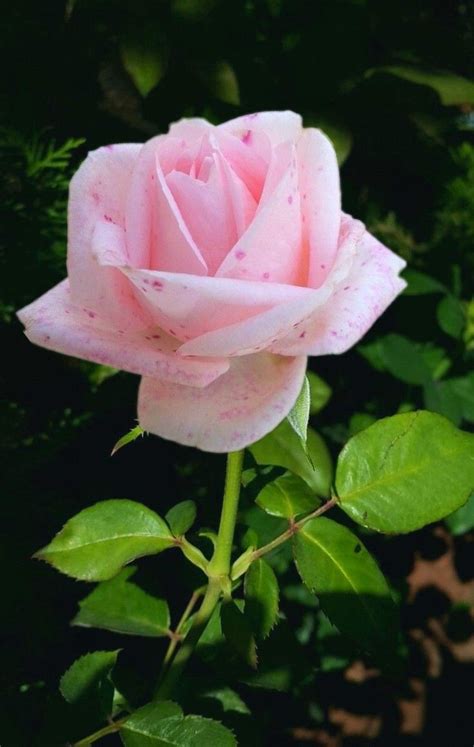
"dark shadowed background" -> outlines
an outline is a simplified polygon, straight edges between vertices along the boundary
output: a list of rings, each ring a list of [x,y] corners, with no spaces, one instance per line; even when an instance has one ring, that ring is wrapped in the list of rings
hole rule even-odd
[[[365,221],[372,232],[409,262],[409,291],[380,319],[360,346],[341,357],[313,359],[310,366],[332,387],[331,400],[313,422],[335,455],[348,437],[379,417],[422,406],[442,413],[466,429],[474,424],[474,297],[474,5],[469,2],[420,0],[74,0],[42,3],[14,0],[2,12],[0,275],[2,486],[2,627],[0,741],[3,747],[51,747],[88,733],[61,701],[56,687],[61,674],[81,652],[123,647],[123,680],[134,681],[137,703],[145,697],[165,644],[68,626],[88,588],[29,558],[76,512],[99,500],[122,497],[139,500],[162,513],[179,499],[195,498],[202,526],[215,524],[225,460],[150,437],[138,440],[110,458],[111,446],[135,423],[137,378],[34,348],[24,337],[13,312],[62,279],[65,273],[65,211],[69,178],[89,150],[107,143],[145,140],[181,117],[199,115],[217,123],[240,114],[267,109],[292,109],[302,114],[306,125],[321,126],[334,141],[341,165],[344,209]],[[327,625],[310,597],[296,591],[294,573],[280,560],[286,618],[267,642],[269,669],[236,687],[244,705],[224,709],[215,698],[202,697],[210,671],[225,685],[226,657],[218,652],[207,667],[197,656],[188,703],[234,727],[242,745],[324,745],[328,747],[399,745],[472,744],[473,600],[474,501],[446,522],[401,539],[363,535],[387,574],[400,603],[404,643],[399,650],[403,679],[394,683]],[[195,580],[178,557],[141,560],[137,580],[168,599],[175,613],[184,603]],[[252,526],[252,493],[243,497],[242,520]]]

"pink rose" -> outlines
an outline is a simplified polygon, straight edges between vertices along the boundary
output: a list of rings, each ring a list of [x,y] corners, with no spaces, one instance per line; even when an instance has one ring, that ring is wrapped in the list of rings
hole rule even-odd
[[[264,112],[239,118],[216,127],[201,119],[181,120],[168,133],[144,143],[107,146],[91,152],[70,183],[68,278],[18,313],[30,341],[47,348],[142,375],[138,405],[139,421],[145,430],[178,442],[218,453],[240,449],[269,432],[288,414],[302,386],[308,355],[342,353],[357,342],[406,284],[397,276],[405,263],[368,233],[360,222],[341,212],[339,176],[334,147],[320,130],[303,128],[300,116],[291,112]]]

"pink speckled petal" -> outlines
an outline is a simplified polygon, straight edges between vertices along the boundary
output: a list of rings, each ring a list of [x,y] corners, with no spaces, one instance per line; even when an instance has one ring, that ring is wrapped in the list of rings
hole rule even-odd
[[[140,384],[138,411],[140,425],[147,431],[185,445],[194,446],[206,451],[222,453],[242,449],[267,434],[288,414],[300,391],[306,370],[306,357],[288,358],[263,353],[241,359],[234,359],[227,373],[205,388],[198,389],[153,379],[144,378]]]
[[[168,145],[165,137],[159,136],[148,141],[142,148],[137,161],[134,167],[125,204],[125,226],[128,258],[130,266],[137,267],[149,267],[151,262],[152,240],[152,232],[156,218],[155,194],[156,182],[155,153],[161,147],[173,150],[174,159],[178,158],[175,152],[175,141]]]
[[[180,171],[171,171],[166,178],[166,182],[190,233],[201,253],[208,267],[209,274],[213,275],[228,252],[237,240],[236,226],[233,217],[232,205],[224,176],[214,157],[209,157],[210,164],[206,164],[209,170],[206,180],[199,179]]]
[[[201,275],[207,274],[207,266],[189,232],[166,182],[163,170],[163,164],[168,166],[180,157],[179,143],[175,140],[170,144],[161,135],[147,142],[141,151],[133,172],[127,197],[125,213],[126,241],[130,267],[150,267],[179,272],[186,271]]]
[[[91,152],[74,176],[70,185],[68,216],[68,272],[71,279],[71,294],[76,304],[97,312],[111,320],[132,327],[136,321],[140,324],[140,314],[126,280],[121,273],[110,267],[98,267],[92,248],[92,240],[97,222],[107,222],[117,227],[121,232],[124,228],[125,205],[133,171],[143,146],[136,144],[107,146]]]
[[[242,116],[219,125],[216,130],[226,132],[239,136],[243,136],[247,130],[262,131],[267,135],[273,146],[288,141],[296,142],[302,131],[302,121],[301,116],[291,111],[266,111]]]
[[[123,228],[115,224],[102,220],[96,222],[92,235],[91,244],[91,253],[99,265],[106,266],[130,266],[127,250],[126,241],[126,234]]]
[[[184,342],[218,329],[218,337],[233,350],[238,340],[247,348],[251,343],[244,338],[247,330],[246,321],[255,318],[255,323],[261,334],[271,334],[273,328],[266,318],[259,324],[257,316],[275,307],[283,307],[279,313],[280,323],[284,325],[284,333],[288,331],[288,313],[292,303],[300,304],[310,301],[312,310],[315,291],[289,285],[222,278],[202,277],[178,273],[167,273],[122,267],[122,271],[134,285],[141,304],[156,324]],[[236,328],[242,330],[235,340]]]
[[[184,355],[196,355],[224,357],[243,356],[270,348],[281,339],[286,337],[292,329],[297,330],[314,311],[326,301],[331,293],[330,288],[323,288],[317,290],[293,286],[296,295],[292,297],[288,293],[288,299],[270,309],[250,318],[204,334],[183,344],[177,351]],[[269,289],[272,284],[266,285]]]
[[[306,258],[301,238],[301,219],[295,147],[289,142],[274,149],[261,200],[254,219],[218,269],[216,276],[253,280],[268,279],[272,282],[300,285],[305,285],[307,270]]]
[[[219,151],[215,153],[216,163],[221,172],[224,188],[226,191],[231,209],[237,237],[238,239],[245,232],[253,219],[257,208],[257,203],[246,184],[235,172]]]
[[[336,256],[341,218],[341,200],[338,163],[334,149],[330,141],[321,131],[314,129],[306,129],[298,142],[297,155],[299,170],[300,192],[302,196],[303,238],[309,249],[309,263],[308,286],[318,288],[324,281],[332,267]]]
[[[207,265],[190,233],[173,196],[167,184],[160,164],[157,157],[156,162],[156,221],[152,235],[151,268],[173,272],[187,272],[199,275],[206,275],[208,271]]]
[[[260,200],[265,180],[272,154],[272,147],[269,139],[263,131],[246,130],[239,136],[233,135],[216,127],[213,133],[218,147],[224,158],[234,172],[245,184],[256,201]]]
[[[31,342],[54,351],[149,377],[158,376],[162,380],[198,387],[206,386],[226,371],[229,365],[226,360],[212,360],[184,359],[175,353],[176,341],[154,326],[133,332],[118,328],[107,328],[95,313],[78,307],[71,303],[68,280],[65,280],[19,312],[18,316],[26,328],[25,333]]]
[[[361,223],[344,215],[341,233],[346,236],[342,241],[333,270],[320,290],[331,286],[331,293],[328,299],[300,328],[270,347],[273,352],[288,355],[321,355],[344,352],[358,342],[406,285],[405,281],[397,275],[405,266],[406,262],[393,253],[366,231]]]
[[[201,139],[205,135],[214,129],[213,125],[206,120],[201,118],[184,118],[171,124],[169,130],[169,134],[170,136],[184,140],[187,145],[189,145]]]

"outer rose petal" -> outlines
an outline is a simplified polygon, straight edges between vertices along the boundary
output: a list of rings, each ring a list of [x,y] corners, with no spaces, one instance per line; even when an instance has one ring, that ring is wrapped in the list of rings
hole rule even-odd
[[[206,451],[225,452],[242,449],[270,432],[288,413],[296,400],[302,385],[306,368],[306,357],[288,358],[262,353],[243,359],[234,359],[228,372],[207,387],[199,389],[147,378],[141,380],[138,408],[139,422],[145,430],[185,445],[194,446]]]
[[[111,366],[130,372],[151,377],[158,376],[164,380],[199,387],[206,386],[228,369],[228,361],[221,360],[184,359],[175,353],[177,342],[155,327],[133,332],[104,326],[104,320],[93,312],[78,308],[70,303],[69,280],[65,280],[18,313],[19,318],[25,326],[25,334],[31,342],[60,353]]]
[[[293,328],[297,330],[330,295],[330,288],[324,288],[316,290],[294,286],[299,295],[293,298],[289,296],[287,301],[256,315],[225,327],[208,332],[185,343],[177,351],[184,355],[190,355],[226,357],[245,356],[268,348],[273,350],[273,345],[281,339],[286,337]]]
[[[281,307],[280,318],[284,324],[284,332],[288,330],[288,307],[294,302],[300,303],[305,300],[313,299],[315,292],[295,286],[281,284],[239,280],[228,278],[202,277],[178,273],[166,273],[148,270],[137,270],[123,266],[122,271],[133,283],[141,303],[158,326],[184,342],[217,330],[227,345],[236,346],[232,338],[236,324],[240,327],[248,320],[276,307]],[[121,264],[104,251],[102,261],[112,260],[114,264]],[[263,322],[264,330],[269,331],[268,322]]]
[[[285,284],[212,277],[129,268],[124,247],[124,232],[117,226],[103,222],[97,224],[93,239],[93,250],[99,264],[116,266],[134,285],[137,299],[150,324],[155,324],[183,342],[196,338],[197,345],[205,350],[206,355],[215,355],[214,346],[219,344],[234,355],[242,348],[242,352],[255,352],[255,346],[264,347],[263,342],[270,343],[276,335],[285,336],[292,324],[300,322],[322,303],[330,292],[327,288],[320,291]],[[217,332],[216,336],[206,333]],[[196,354],[194,350],[190,350],[190,354]],[[179,353],[185,353],[181,347]]]
[[[153,204],[155,197],[155,153],[160,144],[167,144],[167,138],[163,136],[156,136],[143,145],[132,174],[125,204],[125,229],[127,234],[128,252],[128,260],[130,265],[134,267],[149,267],[151,260],[151,245],[153,221],[155,221]]]
[[[68,216],[68,270],[71,286],[71,293],[76,303],[106,315],[110,319],[129,327],[140,325],[140,314],[127,283],[118,271],[112,268],[98,268],[91,250],[92,238],[97,221],[106,221],[124,227],[125,204],[133,169],[143,146],[136,144],[105,146],[90,153],[73,178],[70,185]],[[128,310],[124,316],[124,307]]]
[[[293,287],[298,295],[258,315],[225,328],[208,332],[186,343],[179,349],[180,353],[188,355],[219,356],[240,356],[266,349],[286,355],[286,345],[299,345],[298,354],[308,354],[306,348],[308,336],[309,319],[313,324],[319,318],[320,309],[331,307],[334,292],[346,285],[345,281],[352,268],[358,245],[365,231],[363,224],[349,217],[345,217],[341,228],[337,258],[333,268],[325,283],[317,289]]]
[[[405,261],[389,250],[365,230],[356,240],[355,245],[347,240],[340,247],[335,267],[320,290],[332,282],[333,290],[327,301],[319,308],[299,328],[269,347],[273,352],[288,355],[321,355],[344,352],[357,343],[407,284],[397,275],[406,265]],[[344,220],[344,230],[348,230],[349,234],[360,231],[361,223],[345,215]],[[347,271],[336,280],[332,277],[347,263]]]
[[[321,131],[314,129],[306,129],[298,142],[297,152],[299,171],[300,193],[302,197],[303,238],[309,247],[309,261],[308,286],[318,288],[324,281],[332,267],[337,253],[341,214],[341,200],[338,163],[334,149],[330,141]]]
[[[244,134],[246,130],[262,131],[268,136],[273,146],[288,141],[296,142],[302,131],[302,121],[301,116],[291,111],[267,111],[247,115],[230,120],[218,126],[217,130],[239,135]]]

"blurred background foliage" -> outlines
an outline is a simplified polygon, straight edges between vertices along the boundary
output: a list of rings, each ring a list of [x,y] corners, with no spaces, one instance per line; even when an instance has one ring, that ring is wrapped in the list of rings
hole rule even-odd
[[[164,643],[67,626],[89,588],[29,559],[73,513],[101,499],[124,497],[143,501],[163,514],[177,499],[196,498],[201,524],[213,525],[222,484],[224,460],[150,437],[140,440],[108,458],[114,442],[135,423],[137,378],[34,348],[25,340],[13,313],[65,276],[67,181],[88,150],[109,142],[144,141],[182,116],[204,116],[215,123],[250,111],[290,108],[302,114],[306,125],[321,126],[333,140],[341,163],[344,209],[362,219],[380,239],[408,260],[408,289],[356,349],[343,356],[311,360],[311,368],[327,382],[325,405],[312,420],[333,455],[349,436],[380,417],[422,406],[442,413],[466,429],[474,424],[474,5],[466,0],[209,0],[52,0],[46,3],[17,0],[4,9],[1,27],[2,71],[0,150],[0,322],[2,339],[1,394],[3,547],[1,743],[3,747],[51,746],[85,734],[83,721],[78,726],[57,693],[58,678],[76,656],[93,649],[126,647],[121,665],[125,682],[133,682],[136,702],[145,697]],[[257,675],[241,675],[239,688],[229,690],[227,654],[206,644],[191,673],[187,709],[221,718],[238,733],[242,745],[393,745],[472,744],[470,700],[474,664],[472,559],[474,508],[473,500],[445,523],[402,538],[363,536],[379,559],[401,604],[403,639],[399,655],[406,674],[394,684],[348,644],[319,612],[314,599],[298,585],[283,552],[273,560],[280,573],[286,616],[266,643]],[[137,582],[169,599],[176,615],[196,580],[178,557],[171,567],[158,558],[141,561]],[[255,480],[245,490],[241,518],[249,531],[268,538],[275,530],[254,505]]]

